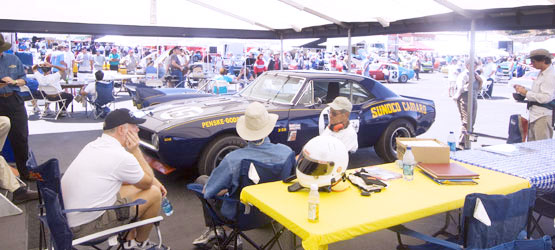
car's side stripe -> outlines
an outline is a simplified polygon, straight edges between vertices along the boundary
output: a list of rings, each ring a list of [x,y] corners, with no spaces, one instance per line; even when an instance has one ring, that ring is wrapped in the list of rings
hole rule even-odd
[[[162,130],[167,130],[172,129],[176,127],[194,122],[204,120],[213,118],[218,117],[227,116],[238,115],[238,114],[242,115],[245,113],[243,112],[236,112],[238,113],[233,113],[221,115],[215,115],[201,118],[185,122],[174,125],[164,129]],[[286,109],[282,110],[269,110],[269,112],[285,112],[289,111],[289,109]],[[301,110],[303,109],[299,109],[297,110]]]

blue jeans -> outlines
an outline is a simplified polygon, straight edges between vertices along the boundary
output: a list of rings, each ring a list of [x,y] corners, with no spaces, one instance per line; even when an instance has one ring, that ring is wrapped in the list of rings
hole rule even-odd
[[[176,78],[176,82],[174,84],[175,86],[173,87],[176,87],[183,81],[183,75],[182,71],[178,70],[171,70],[171,75],[175,77]],[[182,85],[179,85],[180,87],[184,87],[184,83],[180,84]]]

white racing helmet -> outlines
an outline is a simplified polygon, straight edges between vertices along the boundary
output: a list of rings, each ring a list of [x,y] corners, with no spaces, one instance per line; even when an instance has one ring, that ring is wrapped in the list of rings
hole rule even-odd
[[[335,137],[322,135],[315,137],[306,143],[297,162],[296,171],[296,175],[300,185],[309,189],[312,184],[316,184],[320,187],[324,187],[332,185],[341,180],[343,175],[347,168],[349,160],[349,157],[347,149],[341,141]]]

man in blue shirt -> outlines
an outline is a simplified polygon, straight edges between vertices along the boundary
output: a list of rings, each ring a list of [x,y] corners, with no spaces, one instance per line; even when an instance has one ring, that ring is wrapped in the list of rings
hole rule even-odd
[[[27,84],[24,79],[26,75],[22,64],[18,57],[12,54],[3,53],[11,48],[11,44],[4,41],[3,35],[0,35],[0,116],[6,116],[10,119],[11,127],[9,131],[8,136],[12,146],[18,170],[22,179],[29,180],[29,172],[26,167],[26,163],[28,156],[28,125],[27,114],[23,98],[14,92],[19,91],[19,87]]]
[[[226,155],[223,160],[219,163],[218,167],[214,169],[209,177],[204,175],[197,178],[196,183],[204,184],[204,198],[209,199],[229,193],[231,197],[238,191],[239,183],[241,161],[244,159],[249,159],[258,161],[262,163],[281,164],[291,164],[291,169],[295,163],[294,158],[294,153],[287,145],[271,143],[268,136],[273,130],[279,115],[273,114],[269,114],[263,105],[257,102],[252,102],[247,108],[244,115],[239,118],[237,122],[236,129],[239,136],[248,142],[246,147],[233,151]],[[199,237],[193,241],[194,246],[205,247],[211,240],[215,239],[214,229],[207,228],[207,230]],[[221,206],[220,213],[227,218],[234,218],[236,211],[236,203],[232,202],[224,202]],[[204,211],[206,227],[211,227],[210,216],[207,211]],[[223,235],[223,228],[218,228],[218,235]],[[218,203],[214,206],[220,207]]]

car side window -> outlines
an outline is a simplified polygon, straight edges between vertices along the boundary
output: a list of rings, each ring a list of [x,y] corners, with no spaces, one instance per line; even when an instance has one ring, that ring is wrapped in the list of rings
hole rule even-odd
[[[368,91],[357,82],[349,81],[344,81],[334,80],[332,81],[314,81],[313,85],[314,97],[315,102],[320,98],[323,104],[327,104],[332,102],[336,97],[341,96],[348,98],[354,105],[363,103],[376,97]],[[304,95],[300,100],[304,100]],[[298,103],[303,103],[302,101]]]
[[[350,90],[348,85],[346,81],[332,80],[327,81],[314,81],[314,100],[317,101],[319,97],[324,105],[332,102],[336,97],[341,96],[349,97]]]
[[[367,101],[375,98],[375,96],[373,95],[357,82],[351,82],[351,88],[352,92],[351,101],[353,105],[355,105],[363,103]]]

